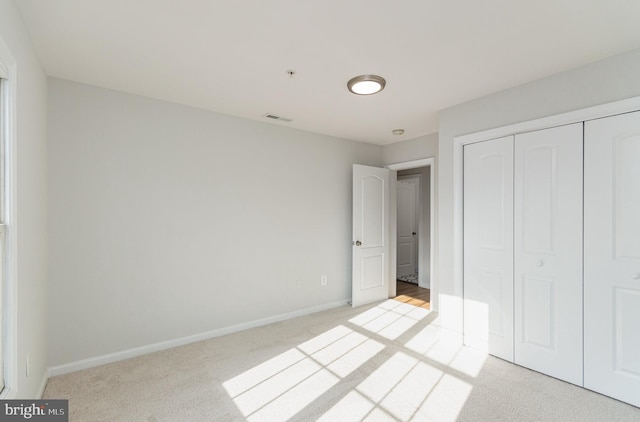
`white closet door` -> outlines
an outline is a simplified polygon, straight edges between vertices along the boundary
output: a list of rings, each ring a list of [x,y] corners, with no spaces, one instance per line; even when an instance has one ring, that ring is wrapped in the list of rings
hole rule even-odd
[[[585,275],[584,285],[585,303],[584,383],[585,387],[640,407],[640,111],[587,122],[585,126]]]
[[[515,363],[578,385],[582,385],[582,214],[583,147],[582,123],[578,123],[519,135],[515,138],[515,217],[514,228],[515,250],[514,296],[515,308]]]
[[[494,355],[513,362],[513,136],[464,146],[464,330],[465,344],[485,350]]]

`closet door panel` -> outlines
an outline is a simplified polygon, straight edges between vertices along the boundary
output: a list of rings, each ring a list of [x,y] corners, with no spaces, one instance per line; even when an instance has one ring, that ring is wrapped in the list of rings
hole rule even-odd
[[[513,361],[513,136],[464,146],[464,323],[465,343],[470,346],[479,348],[506,360]]]
[[[515,362],[522,365],[578,385],[582,385],[582,183],[583,176],[582,161],[582,123],[520,134],[515,136],[515,196],[514,231],[515,251],[514,256]]]
[[[640,164],[640,112],[636,112],[585,122],[585,258],[584,299],[585,324],[584,377],[585,387],[640,407]]]

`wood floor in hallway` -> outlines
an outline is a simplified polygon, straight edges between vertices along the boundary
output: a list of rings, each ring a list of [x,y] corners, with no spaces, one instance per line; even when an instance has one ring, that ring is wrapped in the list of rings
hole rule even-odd
[[[395,300],[410,304],[421,308],[430,309],[430,290],[416,285],[398,280],[396,283],[397,288]]]

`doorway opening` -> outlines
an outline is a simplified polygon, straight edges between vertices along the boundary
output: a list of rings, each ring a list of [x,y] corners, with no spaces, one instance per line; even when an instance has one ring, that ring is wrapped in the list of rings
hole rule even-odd
[[[420,276],[419,259],[424,247],[419,240],[426,225],[423,219],[428,217],[423,209],[423,200],[425,195],[420,191],[423,184],[422,180],[428,168],[422,168],[399,171],[397,175],[396,194],[397,217],[396,234],[396,280],[426,287],[424,280],[420,283]]]
[[[394,164],[386,166],[392,173],[391,184],[394,191],[391,202],[391,247],[390,278],[396,282],[390,284],[390,297],[403,302],[429,309],[431,305],[431,292],[433,288],[433,261],[434,179],[434,157],[410,162]]]

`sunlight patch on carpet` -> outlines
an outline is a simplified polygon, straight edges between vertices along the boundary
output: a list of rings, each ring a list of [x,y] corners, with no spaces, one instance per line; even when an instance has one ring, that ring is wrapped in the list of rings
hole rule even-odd
[[[431,311],[423,308],[419,308],[408,304],[392,300],[388,300],[349,320],[352,323],[372,332],[391,340],[395,340],[406,332],[418,322],[423,319],[431,313]]]
[[[385,345],[373,339],[367,332],[395,341],[432,312],[396,301],[388,300],[353,317],[348,321],[355,326],[338,325],[265,362],[257,365],[222,384],[244,417],[250,422],[263,421],[286,420],[298,414],[344,380],[351,374],[385,349]],[[435,420],[444,422],[455,421],[472,391],[473,386],[456,376],[461,374],[477,378],[486,360],[486,354],[464,347],[460,336],[430,324],[420,330],[404,343],[404,349],[387,358],[354,388],[350,387],[344,395],[320,417],[320,421],[358,421],[371,420],[408,421]],[[455,376],[445,372],[441,364],[457,371]]]
[[[435,326],[429,325],[420,330],[416,335],[405,343],[406,348],[422,355],[436,362],[449,366],[449,367],[472,377],[478,376],[487,358],[487,353],[464,346],[460,335],[440,328]]]
[[[478,376],[483,368],[488,356],[486,352],[479,351],[468,347],[462,347],[459,351],[454,359],[449,366],[451,368],[459,371],[474,378]]]
[[[443,422],[455,422],[457,419],[472,390],[472,385],[448,374],[445,374],[435,387],[432,392],[422,405],[413,420],[431,420]]]
[[[354,421],[377,420],[379,416],[383,420],[418,421],[423,420],[455,421],[469,396],[472,389],[471,385],[405,353],[397,352],[322,416],[319,421]]]
[[[284,353],[247,371],[224,383],[225,388],[231,397],[236,397],[266,380],[270,379],[285,370],[305,359],[306,355],[297,349],[292,349]]]
[[[262,421],[285,420],[299,412],[367,361],[384,349],[384,345],[344,326],[340,325],[317,336],[223,383],[224,387],[238,408],[249,421]]]

